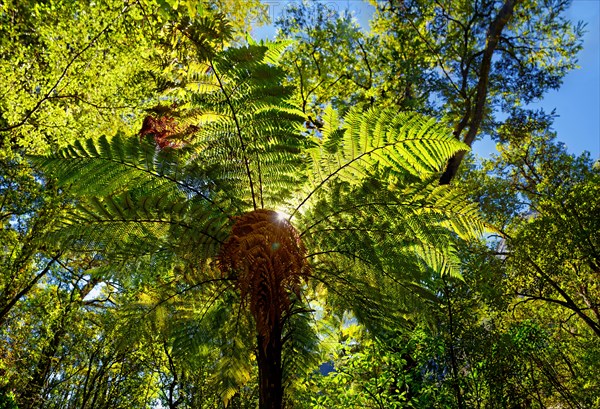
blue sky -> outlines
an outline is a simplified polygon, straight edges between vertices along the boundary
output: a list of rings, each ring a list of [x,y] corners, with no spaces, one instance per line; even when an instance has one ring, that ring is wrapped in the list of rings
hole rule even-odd
[[[562,87],[557,91],[549,92],[544,99],[536,105],[543,107],[548,111],[555,107],[559,117],[555,119],[554,127],[557,132],[558,139],[564,142],[572,153],[578,154],[585,150],[589,151],[595,159],[600,158],[600,0],[575,0],[572,5],[567,15],[572,21],[583,21],[587,23],[583,49],[578,56],[578,64],[580,68],[571,72],[565,77]]]
[[[570,152],[574,154],[580,154],[585,150],[589,151],[594,159],[600,158],[600,0],[574,0],[566,16],[573,21],[582,21],[587,24],[584,38],[583,49],[578,56],[578,62],[579,68],[569,73],[564,79],[562,87],[557,91],[548,92],[543,100],[531,106],[542,107],[548,112],[555,108],[558,116],[555,120],[554,126],[558,139],[566,144]],[[353,11],[359,22],[366,27],[373,11],[373,7],[360,0],[323,0],[320,2],[340,10],[348,8]],[[270,16],[273,21],[280,15],[286,4],[294,0],[263,0],[269,7]],[[474,143],[474,150],[478,155],[487,156],[495,150],[495,144],[488,139]],[[270,26],[254,30],[253,35],[259,38],[272,37],[276,31]]]

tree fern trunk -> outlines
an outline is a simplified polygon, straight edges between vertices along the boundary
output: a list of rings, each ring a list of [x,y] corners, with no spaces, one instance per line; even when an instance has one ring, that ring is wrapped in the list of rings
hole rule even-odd
[[[257,360],[259,372],[259,409],[279,409],[283,408],[283,387],[282,380],[283,376],[282,369],[282,340],[281,321],[274,324],[268,337],[257,335],[258,345]]]
[[[259,371],[259,409],[279,409],[283,407],[282,331],[283,323],[282,317],[288,313],[291,303],[289,294],[293,293],[299,298],[301,283],[308,270],[305,257],[306,251],[295,228],[286,220],[281,220],[277,212],[264,209],[257,209],[238,217],[228,240],[221,248],[218,263],[223,274],[234,273],[243,300],[247,300],[256,325],[257,337],[257,359]]]

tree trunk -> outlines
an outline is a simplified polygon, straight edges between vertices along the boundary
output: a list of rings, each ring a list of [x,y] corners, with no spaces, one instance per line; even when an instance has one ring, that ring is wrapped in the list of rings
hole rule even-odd
[[[259,372],[259,409],[279,409],[283,408],[283,387],[282,380],[283,376],[282,367],[282,339],[281,320],[278,320],[271,330],[268,338],[262,335],[257,336],[258,343],[257,360]]]
[[[43,406],[44,398],[44,393],[53,368],[57,361],[57,355],[64,338],[68,333],[69,328],[68,326],[74,310],[78,310],[81,305],[82,301],[92,290],[99,280],[97,279],[91,279],[81,288],[75,287],[71,293],[69,303],[63,311],[59,319],[51,325],[50,330],[53,335],[48,345],[44,347],[31,377],[20,394],[21,398],[18,406],[23,409],[37,409]],[[73,300],[76,293],[80,296],[77,300]]]
[[[25,409],[36,409],[42,406],[44,399],[44,394],[53,363],[60,345],[66,333],[63,316],[59,324],[51,326],[53,335],[49,344],[43,348],[41,355],[30,380],[25,386],[21,394],[21,398],[19,401],[19,407]]]
[[[499,42],[500,36],[504,28],[512,17],[515,5],[521,0],[506,0],[503,6],[489,27],[486,37],[486,46],[483,52],[482,60],[479,69],[479,77],[476,89],[476,94],[474,108],[471,116],[471,109],[467,108],[466,115],[463,119],[468,119],[469,128],[462,141],[470,147],[474,141],[484,117],[487,100],[489,77],[492,66],[493,55]],[[467,151],[459,151],[449,160],[446,168],[440,179],[440,184],[448,184],[454,178]],[[467,124],[462,120],[455,132],[455,136],[459,139],[462,131]]]
[[[454,322],[450,289],[448,285],[444,280],[445,287],[443,292],[446,296],[448,309],[448,327],[449,339],[447,344],[451,361],[451,368],[452,374],[451,385],[454,391],[457,402],[457,407],[460,409],[464,409],[465,407],[463,400],[459,379],[459,372],[454,343]]]

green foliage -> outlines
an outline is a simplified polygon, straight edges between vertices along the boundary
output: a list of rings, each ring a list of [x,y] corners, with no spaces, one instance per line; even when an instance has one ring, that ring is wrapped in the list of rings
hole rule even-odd
[[[312,3],[304,1],[287,3],[283,15],[275,23],[279,29],[278,38],[295,40],[282,56],[283,66],[289,76],[288,80],[296,85],[294,98],[312,123],[312,126],[319,126],[324,107],[330,104],[338,111],[344,113],[352,106],[365,106],[376,95],[376,87],[380,83],[374,53],[377,46],[377,40],[362,31],[350,13],[338,13],[327,3]]]
[[[547,132],[551,117],[520,108],[560,85],[580,44],[581,27],[563,19],[568,2],[518,2],[490,56],[489,76],[482,75],[494,19],[502,13],[499,2],[380,2],[371,34],[361,31],[351,17],[319,6],[291,4],[279,35],[295,39],[272,45],[241,40],[252,19],[265,11],[255,1],[143,1],[127,4],[115,2],[4,2],[0,7],[0,83],[6,84],[0,96],[0,267],[0,406],[27,408],[138,408],[160,406],[175,408],[251,408],[260,404],[257,325],[238,289],[235,272],[222,272],[216,259],[237,217],[255,209],[274,209],[294,225],[307,251],[308,269],[281,322],[285,400],[288,407],[461,407],[598,407],[599,318],[598,311],[598,170],[587,156],[571,157]],[[456,188],[436,183],[448,160],[472,143],[460,133],[478,127],[497,136],[502,145],[499,156],[470,168]],[[502,125],[493,121],[498,108],[511,114]],[[489,228],[478,213],[480,207],[498,229]],[[482,99],[477,88],[488,80]],[[477,243],[485,230],[494,234]]]
[[[18,407],[15,401],[14,402],[14,397],[12,393],[8,392],[8,394],[4,389],[0,389],[0,409],[18,409]]]
[[[362,31],[348,12],[340,13],[321,4],[295,3],[286,9],[286,13],[277,23],[281,29],[280,36],[293,36],[297,41],[286,54],[286,68],[291,82],[299,85],[295,98],[309,116],[311,126],[321,128],[323,107],[330,103],[344,110],[351,105],[362,108],[387,106],[397,110],[416,110],[436,117],[453,128],[454,137],[470,146],[483,133],[492,135],[496,126],[502,123],[502,118],[522,115],[524,105],[540,100],[547,91],[558,88],[567,72],[576,67],[575,55],[581,48],[583,24],[570,22],[565,15],[570,2],[561,0],[540,2],[456,1],[417,0],[374,2],[376,10],[369,33]],[[455,175],[464,154],[457,153],[441,180],[447,184]]]
[[[5,57],[0,65],[0,77],[6,86],[0,101],[0,129],[2,133],[2,145],[40,153],[48,146],[61,146],[83,134],[89,136],[99,132],[109,133],[126,128],[126,121],[116,119],[136,109],[142,99],[149,98],[152,87],[146,74],[143,49],[149,47],[151,29],[131,23],[144,19],[140,3],[124,7],[122,2],[106,2],[95,4],[84,4],[69,2],[47,3],[31,2],[5,2],[2,7],[2,53]]]
[[[577,157],[567,153],[564,146],[554,141],[554,135],[546,130],[547,124],[538,117],[522,116],[499,129],[503,142],[498,155],[484,162],[482,168],[471,170],[466,181],[489,219],[495,220],[500,229],[500,240],[490,240],[491,251],[476,250],[480,261],[470,270],[487,269],[496,282],[496,291],[479,278],[473,283],[482,295],[480,299],[490,310],[482,310],[482,316],[491,315],[489,326],[495,332],[500,330],[502,343],[496,348],[498,355],[490,364],[513,369],[489,369],[489,374],[507,374],[518,372],[525,374],[516,380],[490,378],[489,385],[511,385],[512,391],[490,388],[490,398],[501,405],[511,397],[542,407],[561,404],[576,407],[596,407],[597,383],[589,378],[588,373],[598,370],[589,358],[598,354],[598,316],[596,312],[599,294],[595,282],[597,237],[597,214],[598,173],[587,153]],[[481,362],[490,352],[487,342],[477,341],[464,347],[465,351],[474,351],[473,362]],[[454,303],[469,311],[462,291],[453,296]],[[514,361],[515,350],[519,351],[520,361]]]
[[[364,407],[404,408],[420,408],[443,407],[451,405],[448,390],[437,382],[445,376],[437,370],[440,356],[444,353],[444,346],[428,331],[423,328],[414,328],[409,336],[397,332],[386,340],[372,341],[359,325],[345,323],[332,335],[334,348],[325,357],[325,361],[319,371],[315,371],[304,379],[301,385],[297,387],[298,399],[293,403],[294,408]]]

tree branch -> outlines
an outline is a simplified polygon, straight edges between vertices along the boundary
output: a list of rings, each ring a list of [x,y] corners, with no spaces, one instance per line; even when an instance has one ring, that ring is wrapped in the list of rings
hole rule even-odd
[[[478,132],[484,116],[484,111],[487,101],[487,96],[490,70],[493,54],[497,47],[502,31],[512,16],[516,3],[520,0],[507,0],[490,26],[486,38],[486,44],[479,69],[479,79],[476,90],[475,105],[469,123],[469,128],[463,139],[464,144],[471,146]],[[449,184],[456,174],[461,163],[467,151],[460,151],[449,160],[445,171],[440,179],[440,184]],[[460,135],[454,135],[460,140]]]
[[[53,264],[57,261],[61,254],[60,252],[50,260],[42,271],[41,271],[19,292],[4,306],[0,312],[0,327],[6,320],[6,316],[8,313],[21,298],[30,291],[37,282],[46,274],[47,274]]]
[[[30,118],[41,106],[46,101],[56,97],[51,95],[57,88],[66,76],[72,65],[76,62],[78,58],[94,45],[99,38],[110,29],[116,20],[128,11],[130,5],[126,5],[121,11],[117,17],[115,18],[91,39],[88,44],[74,55],[67,64],[52,87],[35,105],[32,109],[31,108],[20,121],[12,125],[10,125],[4,128],[0,128],[0,132],[5,132],[23,126]]]

